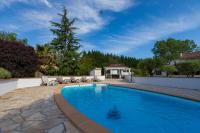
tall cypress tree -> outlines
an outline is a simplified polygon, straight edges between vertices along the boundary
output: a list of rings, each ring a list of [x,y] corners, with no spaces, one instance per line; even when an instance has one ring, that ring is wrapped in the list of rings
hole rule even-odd
[[[52,29],[51,30],[55,36],[55,37],[52,41],[52,45],[58,58],[59,66],[59,74],[64,75],[73,75],[77,74],[78,70],[78,62],[80,55],[78,51],[80,47],[79,43],[79,39],[75,36],[74,30],[76,29],[73,25],[75,21],[75,19],[70,20],[67,15],[67,10],[64,6],[63,10],[63,14],[57,14],[61,17],[61,21],[59,22],[51,22],[51,23],[54,28]]]

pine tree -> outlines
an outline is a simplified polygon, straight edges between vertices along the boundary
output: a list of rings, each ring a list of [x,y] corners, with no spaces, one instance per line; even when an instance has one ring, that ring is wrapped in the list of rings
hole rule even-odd
[[[78,70],[78,62],[80,55],[80,54],[78,51],[80,47],[79,43],[79,39],[75,36],[74,30],[76,29],[73,25],[75,21],[75,19],[69,20],[67,14],[67,10],[64,6],[63,10],[63,14],[57,14],[61,17],[61,21],[59,23],[57,22],[51,22],[51,23],[54,28],[55,29],[51,29],[51,30],[55,36],[51,44],[53,47],[58,58],[59,64],[59,74],[64,75],[73,75],[77,74]]]

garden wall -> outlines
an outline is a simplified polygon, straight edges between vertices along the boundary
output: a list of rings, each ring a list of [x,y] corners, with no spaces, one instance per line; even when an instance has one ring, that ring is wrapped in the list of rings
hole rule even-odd
[[[16,89],[17,87],[17,81],[19,80],[15,79],[13,80],[0,80],[0,95],[4,94],[11,91]]]
[[[167,87],[183,88],[190,89],[199,89],[200,91],[200,78],[172,78],[156,77],[134,77],[132,81],[133,82],[140,84],[155,85]],[[130,76],[128,80],[131,81]]]
[[[102,81],[105,80],[105,76],[96,76],[98,79]]]
[[[23,88],[30,87],[39,86],[43,83],[42,82],[41,78],[31,78],[29,79],[18,79],[17,88]]]
[[[32,87],[36,86],[40,86],[42,82],[40,78],[24,78],[22,79],[14,79],[4,80],[0,80],[0,95],[1,95],[14,90],[20,88]]]
[[[25,88],[29,87],[40,86],[42,82],[41,78],[20,78],[18,79],[12,79],[4,80],[0,80],[0,96],[6,93],[14,90],[20,88]],[[105,80],[105,76],[98,76],[97,75],[98,79],[103,80]],[[48,77],[49,80],[56,80],[56,77]],[[68,76],[64,77],[64,79],[69,79],[72,77],[66,77]],[[88,78],[92,78],[94,76],[87,76]],[[81,78],[81,76],[77,77],[75,78]]]

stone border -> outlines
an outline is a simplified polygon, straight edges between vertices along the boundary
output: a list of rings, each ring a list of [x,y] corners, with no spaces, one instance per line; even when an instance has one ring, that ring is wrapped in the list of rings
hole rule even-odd
[[[69,86],[67,85],[58,85],[58,86],[54,91],[54,97],[57,104],[60,109],[64,114],[72,123],[76,128],[80,130],[80,132],[87,133],[110,133],[112,132],[105,128],[88,118],[84,115],[79,112],[72,106],[67,102],[61,94],[61,89],[65,86]],[[72,85],[71,83],[70,85]]]

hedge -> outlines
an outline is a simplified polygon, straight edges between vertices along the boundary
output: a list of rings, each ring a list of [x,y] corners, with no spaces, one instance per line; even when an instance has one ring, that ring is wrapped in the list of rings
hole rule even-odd
[[[14,77],[33,77],[38,67],[39,61],[37,56],[33,47],[26,45],[23,44],[19,42],[15,42],[7,41],[0,40],[0,67],[2,67],[6,69],[11,72],[13,78]]]
[[[11,73],[7,70],[3,68],[0,68],[0,79],[12,78],[11,77]]]

